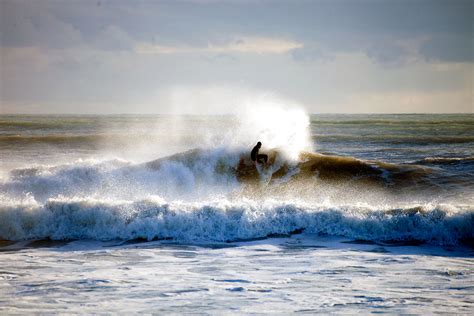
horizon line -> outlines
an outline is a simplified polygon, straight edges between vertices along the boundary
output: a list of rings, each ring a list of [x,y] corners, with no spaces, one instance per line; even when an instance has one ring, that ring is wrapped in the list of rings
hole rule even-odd
[[[119,115],[123,116],[128,115],[135,115],[144,116],[148,115],[175,116],[234,116],[239,114],[232,113],[210,114],[180,113],[182,114],[174,113],[129,113],[76,113],[72,112],[54,113],[32,113],[10,112],[5,113],[0,113],[0,116],[9,115],[20,115],[41,116],[66,115],[70,116],[74,115],[79,116],[79,115],[90,116],[100,116]],[[458,115],[467,114],[474,114],[474,110],[473,112],[400,112],[398,113],[394,112],[390,113],[372,112],[307,112],[308,115],[376,115],[447,115],[460,114]]]

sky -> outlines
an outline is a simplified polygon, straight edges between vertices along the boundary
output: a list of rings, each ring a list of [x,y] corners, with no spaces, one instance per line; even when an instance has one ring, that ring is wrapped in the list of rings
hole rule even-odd
[[[298,0],[280,1],[276,0],[112,1],[100,0],[90,1],[0,0],[1,61],[0,74],[1,113],[137,113],[214,114],[238,113],[240,104],[267,97],[303,107],[309,113],[474,113],[474,0],[329,0]]]

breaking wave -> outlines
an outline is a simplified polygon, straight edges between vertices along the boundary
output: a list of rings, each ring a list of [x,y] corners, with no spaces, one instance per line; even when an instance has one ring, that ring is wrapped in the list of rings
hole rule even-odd
[[[61,240],[65,239],[128,240],[139,238],[150,240],[157,239],[173,239],[179,241],[239,241],[302,232],[342,236],[357,239],[380,241],[405,241],[410,240],[449,245],[472,240],[474,232],[474,211],[470,204],[441,202],[430,199],[431,203],[404,200],[397,202],[373,203],[364,197],[376,188],[392,190],[407,184],[409,190],[423,182],[425,178],[432,178],[432,172],[424,167],[398,165],[358,160],[350,157],[327,156],[311,153],[302,153],[298,160],[287,159],[277,151],[268,151],[274,167],[269,181],[262,182],[261,175],[249,160],[248,154],[241,151],[218,148],[213,150],[193,150],[142,164],[133,164],[124,160],[93,161],[87,160],[64,165],[40,166],[13,170],[0,185],[0,239],[10,240],[43,239]],[[328,189],[338,181],[345,183],[342,188]],[[351,186],[360,183],[358,192],[351,192]],[[314,188],[308,195],[302,193],[307,188]]]
[[[321,205],[319,206],[272,201],[258,202],[250,200],[233,201],[219,200],[209,202],[167,202],[161,198],[155,197],[144,200],[134,201],[111,201],[88,199],[50,199],[45,204],[2,205],[0,215],[0,238],[10,240],[37,239],[51,239],[55,240],[80,239],[110,240],[115,239],[129,240],[138,238],[150,240],[157,239],[173,239],[179,241],[215,241],[224,242],[246,240],[302,232],[348,237],[356,239],[380,241],[418,241],[444,245],[453,245],[474,239],[474,211],[466,207],[456,207],[439,205],[398,209],[375,209],[368,207],[345,206],[333,207]]]

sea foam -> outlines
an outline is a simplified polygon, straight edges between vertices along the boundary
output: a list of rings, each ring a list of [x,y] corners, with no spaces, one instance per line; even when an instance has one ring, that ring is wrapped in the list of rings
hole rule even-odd
[[[152,197],[142,200],[128,201],[85,199],[50,199],[44,203],[4,204],[0,206],[0,238],[10,240],[37,239],[83,239],[106,240],[119,239],[128,240],[140,238],[149,240],[158,239],[173,239],[179,241],[220,242],[246,240],[302,232],[336,236],[343,236],[356,239],[379,241],[419,241],[445,245],[451,245],[471,240],[474,236],[474,211],[468,207],[456,207],[445,205],[414,207],[403,209],[375,209],[370,207],[344,206],[307,205],[303,203],[286,203],[274,200],[258,201],[244,199],[237,201],[231,201],[226,199],[202,202],[185,202],[179,201],[169,202],[159,197]]]

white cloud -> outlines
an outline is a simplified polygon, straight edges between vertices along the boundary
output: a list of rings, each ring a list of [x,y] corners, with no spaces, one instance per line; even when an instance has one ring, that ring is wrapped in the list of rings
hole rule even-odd
[[[137,53],[144,54],[171,54],[194,53],[244,53],[267,54],[282,54],[298,48],[302,48],[303,44],[296,41],[286,39],[259,37],[239,37],[229,43],[223,44],[209,44],[205,47],[185,46],[171,46],[157,45],[149,43],[140,43],[136,45],[135,50]]]
[[[1,1],[2,11],[1,19],[2,35],[1,43],[2,47],[7,46],[11,47],[34,46],[49,48],[67,48],[80,46],[84,41],[82,34],[74,25],[65,19],[57,16],[48,8],[46,3],[40,1],[26,2]]]
[[[25,65],[27,65],[27,71],[39,71],[46,70],[50,63],[50,58],[41,52],[43,51],[37,47],[33,46],[27,46],[25,47],[15,47],[11,48],[5,47],[0,47],[1,73],[7,76],[12,75],[15,70],[20,70],[25,69]]]
[[[349,3],[344,3],[338,19],[321,19],[327,12],[320,3],[297,6],[267,4],[245,6],[236,1],[236,6],[198,6],[169,3],[143,3],[131,5],[124,3],[103,3],[98,7],[95,1],[76,3],[0,1],[2,38],[0,45],[0,100],[4,109],[32,112],[84,111],[119,112],[164,112],[176,110],[214,113],[231,111],[236,107],[220,102],[229,91],[238,90],[239,83],[258,90],[275,91],[306,105],[310,112],[426,112],[473,111],[474,64],[459,57],[465,45],[458,45],[463,36],[448,40],[454,31],[472,36],[472,30],[462,26],[470,20],[461,15],[459,26],[449,19],[438,25],[436,17],[447,17],[442,10],[432,16],[432,27],[420,28],[416,19],[402,20],[416,24],[398,23],[395,31],[390,23],[384,27],[384,16],[370,12],[371,8],[353,4],[355,12],[348,9]],[[227,91],[215,88],[197,92],[189,86],[217,86],[228,85]],[[183,87],[174,97],[171,109],[167,104],[170,87]],[[288,19],[288,8],[299,11],[298,19]],[[444,40],[438,41],[440,28],[446,31]],[[357,28],[359,21],[369,22],[363,29]],[[378,28],[368,28],[375,21]],[[227,100],[236,100],[232,94]],[[321,10],[312,10],[316,6]]]
[[[116,25],[109,25],[99,32],[92,42],[92,47],[107,50],[121,51],[130,49],[134,46],[134,41],[123,29]]]

